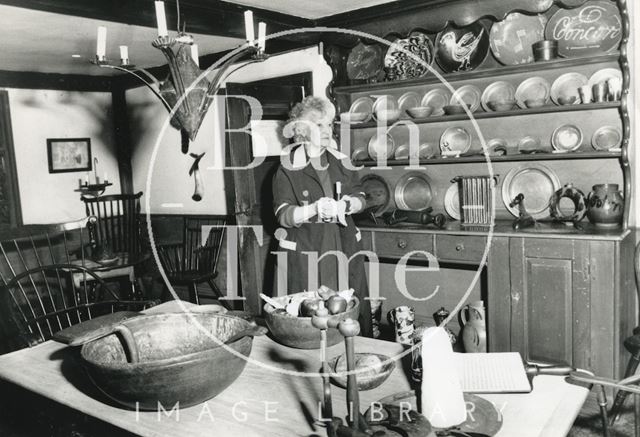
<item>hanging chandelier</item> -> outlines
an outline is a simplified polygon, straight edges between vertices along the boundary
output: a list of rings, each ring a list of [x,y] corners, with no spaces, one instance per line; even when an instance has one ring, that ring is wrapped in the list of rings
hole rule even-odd
[[[266,24],[261,21],[258,26],[258,40],[255,39],[253,13],[249,10],[244,12],[246,38],[246,42],[235,50],[233,54],[220,63],[216,73],[210,81],[205,77],[198,79],[203,73],[199,66],[198,46],[191,35],[187,34],[182,28],[173,38],[168,32],[163,1],[155,1],[158,36],[150,45],[162,52],[167,61],[169,73],[165,80],[160,81],[146,70],[131,63],[127,46],[120,46],[120,65],[111,64],[106,57],[107,28],[103,26],[98,27],[96,56],[94,64],[103,68],[109,68],[125,72],[135,77],[158,97],[168,111],[173,114],[170,124],[181,132],[181,148],[183,153],[188,153],[189,141],[195,140],[199,129],[213,99],[233,65],[245,58],[244,66],[251,63],[264,61],[269,56],[265,54]],[[180,17],[179,4],[177,0],[178,20],[178,29],[180,29]]]

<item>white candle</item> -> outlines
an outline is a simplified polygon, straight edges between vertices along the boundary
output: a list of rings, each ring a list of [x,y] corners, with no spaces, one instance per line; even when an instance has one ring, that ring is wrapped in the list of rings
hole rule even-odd
[[[191,56],[196,65],[199,66],[199,62],[198,45],[196,44],[192,44],[191,47]]]
[[[121,61],[123,64],[127,64],[129,59],[128,51],[128,47],[125,45],[121,45],[120,48],[120,57]]]
[[[108,175],[106,171],[104,173],[104,182],[107,183],[108,181]]]
[[[258,46],[261,51],[264,51],[265,47],[266,31],[266,23],[262,22],[259,22],[258,29]]]
[[[89,173],[86,173],[85,178],[85,185],[88,185],[89,183]]]
[[[155,1],[155,7],[157,23],[158,32],[158,36],[163,37],[168,36],[168,31],[167,27],[165,11],[164,6],[164,1]]]
[[[253,14],[251,10],[248,10],[244,12],[245,24],[246,39],[250,44],[254,42],[255,38],[254,29],[253,18]]]
[[[449,337],[443,327],[427,328],[422,335],[422,361],[423,371],[421,387],[421,397],[422,415],[426,417],[433,426],[439,428],[446,428],[460,424],[466,419],[466,407],[454,359],[454,355]]]
[[[99,26],[97,36],[97,47],[96,54],[98,58],[102,60],[106,57],[106,46],[107,28],[103,26]]]

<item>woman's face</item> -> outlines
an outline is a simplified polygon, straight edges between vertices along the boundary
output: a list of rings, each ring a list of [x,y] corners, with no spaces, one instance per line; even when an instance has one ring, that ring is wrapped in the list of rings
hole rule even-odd
[[[299,120],[299,134],[309,141],[311,146],[320,147],[329,147],[331,143],[333,130],[332,129],[332,118],[322,113],[314,110],[306,113]]]

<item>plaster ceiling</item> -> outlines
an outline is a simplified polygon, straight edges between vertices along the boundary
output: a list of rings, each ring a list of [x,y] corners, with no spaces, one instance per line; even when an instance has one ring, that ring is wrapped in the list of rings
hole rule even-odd
[[[137,65],[147,67],[162,65],[167,62],[160,51],[152,48],[151,41],[158,36],[155,28],[136,26],[85,18],[75,17],[8,6],[0,5],[0,15],[5,23],[4,30],[0,31],[2,43],[0,45],[0,70],[41,72],[49,73],[97,75],[117,74],[113,70],[96,67],[88,62],[95,58],[97,30],[98,26],[107,26],[107,59],[119,59],[119,45],[127,45],[131,62]],[[243,39],[193,34],[201,55],[232,49],[241,44]],[[72,55],[80,55],[75,59]]]
[[[105,76],[119,73],[110,69],[96,67],[88,62],[95,57],[97,26],[107,26],[107,58],[114,60],[119,60],[119,45],[127,45],[131,62],[146,68],[165,64],[165,59],[161,52],[151,47],[151,42],[157,35],[156,28],[124,24],[96,19],[78,17],[0,4],[0,15],[3,25],[0,35],[0,70]],[[321,0],[233,0],[229,2],[252,8],[258,8],[306,19],[315,19],[400,0]],[[235,48],[243,42],[242,38],[193,34],[201,56]]]
[[[269,0],[268,2],[264,0],[231,0],[228,2],[269,10],[303,18],[312,19],[316,19],[359,9],[376,6],[382,4],[394,2],[403,0],[302,0]]]

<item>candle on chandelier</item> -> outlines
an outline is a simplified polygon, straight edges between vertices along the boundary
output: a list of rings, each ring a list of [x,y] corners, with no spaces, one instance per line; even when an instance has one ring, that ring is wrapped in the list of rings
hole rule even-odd
[[[108,175],[106,171],[104,173],[104,182],[105,184],[108,183]]]
[[[121,64],[126,65],[129,63],[128,47],[125,45],[121,45],[120,48],[120,54]]]
[[[97,36],[97,44],[96,55],[99,60],[104,60],[106,57],[106,46],[107,28],[103,26],[99,26]]]
[[[265,47],[266,33],[266,23],[262,22],[259,22],[258,29],[258,46],[259,50],[264,51]]]
[[[245,26],[246,38],[247,42],[251,44],[253,43],[255,39],[253,19],[253,14],[251,10],[247,10],[244,14],[245,22]]]
[[[168,37],[168,31],[167,27],[165,11],[164,6],[164,1],[155,1],[155,6],[158,34],[159,37]]]
[[[198,45],[196,44],[192,44],[191,47],[191,56],[196,65],[199,66],[199,62]]]

